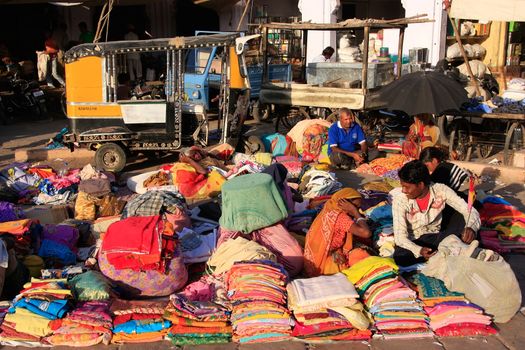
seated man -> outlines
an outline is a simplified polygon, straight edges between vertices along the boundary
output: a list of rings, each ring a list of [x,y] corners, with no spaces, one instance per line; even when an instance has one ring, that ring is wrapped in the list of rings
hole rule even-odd
[[[328,145],[329,143],[328,153],[331,164],[342,169],[347,170],[361,164],[365,161],[367,150],[367,145],[364,133],[360,125],[355,122],[354,114],[347,108],[342,108],[339,113],[339,121],[330,127],[328,133]]]
[[[444,233],[441,226],[445,206],[449,205],[463,216],[467,225],[462,233],[456,232],[463,242],[470,244],[476,237],[476,233],[480,226],[480,217],[476,209],[472,208],[470,214],[466,202],[462,199],[451,189],[445,185],[432,183],[428,170],[422,162],[416,160],[406,164],[399,170],[399,177],[401,181],[401,189],[392,190],[393,202],[393,220],[395,244],[394,261],[401,266],[408,266],[428,260],[436,251],[440,242],[452,233]]]

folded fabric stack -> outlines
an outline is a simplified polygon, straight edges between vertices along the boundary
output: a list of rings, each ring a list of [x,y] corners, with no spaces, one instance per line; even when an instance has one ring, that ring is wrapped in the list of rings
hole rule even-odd
[[[265,260],[236,262],[227,274],[228,294],[232,303],[232,311],[231,320],[233,328],[233,341],[243,343],[250,343],[285,340],[290,338],[292,321],[286,306],[287,302],[286,295],[286,283],[288,278],[285,270],[280,264]]]
[[[354,285],[374,319],[374,325],[378,332],[376,334],[386,339],[395,338],[413,338],[432,337],[434,333],[429,329],[428,320],[421,302],[417,298],[417,293],[409,287],[407,283],[397,274],[398,268],[393,259],[377,257],[369,257],[362,260],[343,272]]]
[[[18,341],[33,343],[34,342],[38,343],[44,337],[51,334],[50,321],[59,319],[65,316],[70,307],[69,301],[72,296],[71,291],[67,288],[65,279],[49,280],[33,279],[23,287],[24,288],[14,300],[0,328],[2,332],[0,335],[0,341],[14,345]]]
[[[498,333],[491,325],[492,321],[490,316],[485,315],[482,308],[468,301],[463,294],[449,291],[441,280],[419,273],[410,277],[409,281],[415,285],[419,296],[425,306],[425,310],[428,314],[430,318],[430,326],[437,336],[465,336],[490,335]]]
[[[296,320],[292,336],[310,341],[315,340],[366,340],[371,337],[371,333],[368,329],[369,321],[363,312],[363,305],[355,299],[359,297],[354,287],[342,273],[329,276],[322,276],[306,279],[297,279],[288,284],[287,288],[288,294],[288,307],[293,313]]]
[[[112,343],[134,343],[153,342],[163,340],[167,333],[171,323],[163,318],[164,310],[167,303],[158,301],[147,301],[131,300],[129,301],[118,299],[111,304],[111,311],[114,315],[113,322],[113,334]]]
[[[165,312],[164,317],[172,322],[173,326],[170,329],[167,338],[175,345],[213,344],[218,343],[227,343],[231,341],[232,329],[229,323],[229,312],[224,306],[208,301],[191,301],[182,294],[174,294],[170,296],[170,302],[167,307]]]
[[[483,226],[490,230],[480,231],[481,243],[488,248],[500,253],[515,251],[525,251],[525,214],[506,201],[498,197],[488,197],[483,200],[483,207],[480,211],[480,215]]]
[[[112,336],[112,320],[109,309],[110,301],[88,301],[79,303],[65,318],[49,322],[51,327],[53,334],[43,339],[45,343],[55,346],[61,345],[68,346],[92,346],[100,343],[109,344]]]

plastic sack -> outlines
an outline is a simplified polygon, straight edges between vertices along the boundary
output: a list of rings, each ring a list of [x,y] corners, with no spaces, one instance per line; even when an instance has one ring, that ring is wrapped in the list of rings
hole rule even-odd
[[[76,299],[81,301],[106,300],[110,298],[111,285],[108,281],[100,272],[94,271],[89,271],[74,277],[68,282],[72,289]]]
[[[438,254],[431,258],[426,266],[422,271],[425,275],[443,280],[447,288],[452,291],[457,292],[464,293],[468,300],[484,308],[486,313],[492,315],[496,323],[504,323],[509,321],[516,313],[520,309],[522,297],[519,285],[514,273],[508,263],[503,260],[491,262],[480,261],[466,256],[445,256]]]

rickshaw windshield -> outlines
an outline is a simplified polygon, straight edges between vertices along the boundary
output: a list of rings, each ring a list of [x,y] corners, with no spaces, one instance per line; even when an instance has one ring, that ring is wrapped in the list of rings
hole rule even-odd
[[[192,74],[204,74],[208,65],[211,56],[214,49],[212,46],[208,48],[200,48],[196,50],[190,50],[186,56],[186,60],[185,65],[186,69],[185,72]]]

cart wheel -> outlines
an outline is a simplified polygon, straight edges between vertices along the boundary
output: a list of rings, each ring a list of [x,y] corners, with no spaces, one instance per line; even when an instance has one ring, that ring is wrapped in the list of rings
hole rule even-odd
[[[524,132],[525,124],[521,124],[520,122],[514,122],[510,127],[507,133],[505,141],[504,150],[504,165],[512,165],[514,152],[523,149],[525,146],[525,134]]]
[[[479,144],[476,148],[476,152],[478,157],[482,159],[486,159],[489,158],[493,151],[494,147],[494,145],[490,144]]]
[[[125,152],[123,148],[117,144],[113,143],[105,143],[96,150],[95,156],[95,163],[97,168],[112,172],[118,172],[122,170],[126,164],[126,156]]]
[[[334,123],[338,121],[338,119],[339,109],[332,109],[334,110],[330,110],[330,113],[325,119],[331,123]]]
[[[462,161],[469,161],[471,157],[472,151],[472,140],[473,140],[469,124],[464,120],[453,121],[455,122],[451,126],[452,130],[450,134],[449,141],[449,154],[454,155],[454,159]]]
[[[259,100],[258,100],[253,103],[252,108],[252,116],[257,123],[261,122],[261,120],[267,120],[269,117],[269,111],[270,109],[268,105],[261,104]]]
[[[258,153],[262,153],[266,152],[264,144],[260,138],[256,136],[250,136],[246,139],[244,139],[244,153],[250,155],[252,155]]]
[[[286,114],[280,114],[276,124],[276,132],[284,131],[285,133],[290,130],[300,121],[311,118],[304,107],[292,107],[287,110]]]
[[[445,146],[449,145],[450,139],[449,141],[450,130],[450,126],[448,122],[447,117],[446,115],[442,115],[438,117],[437,116],[437,120],[438,126],[440,130],[440,143]]]

